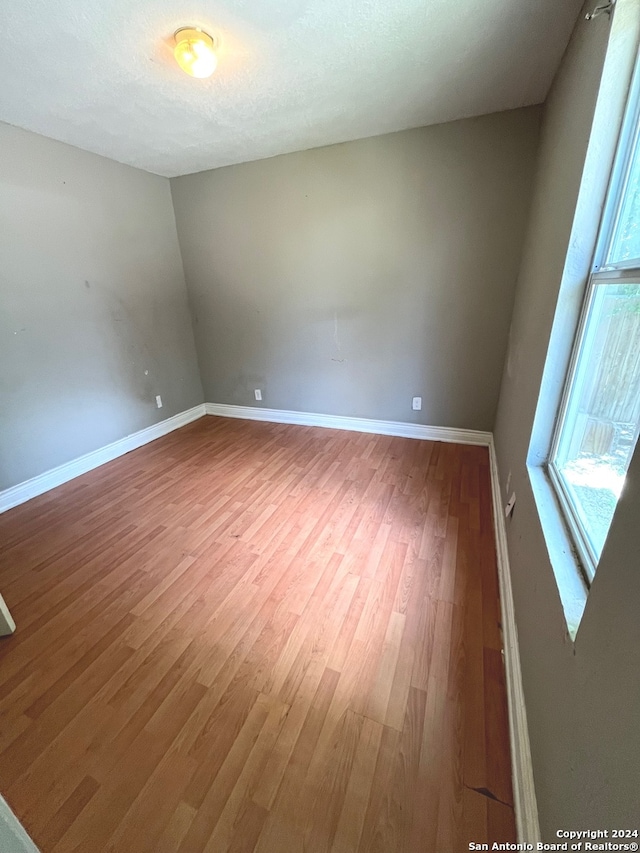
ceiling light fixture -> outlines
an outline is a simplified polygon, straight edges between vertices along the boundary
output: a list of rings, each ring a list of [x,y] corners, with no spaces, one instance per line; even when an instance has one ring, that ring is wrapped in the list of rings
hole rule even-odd
[[[217,59],[214,49],[214,39],[208,34],[196,27],[185,27],[177,30],[174,35],[175,42],[174,55],[180,67],[191,76],[198,78],[205,78],[212,75],[217,65]]]

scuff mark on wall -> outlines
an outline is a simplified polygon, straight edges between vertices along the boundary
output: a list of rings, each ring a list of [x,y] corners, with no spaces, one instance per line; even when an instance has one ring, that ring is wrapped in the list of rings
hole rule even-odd
[[[341,357],[331,357],[331,360],[338,363],[342,363],[346,362],[346,358],[342,357],[342,351],[339,338],[338,321],[338,315],[336,310],[334,313],[334,329],[333,338],[336,349],[337,355]]]
[[[108,284],[94,290],[101,310],[100,316],[111,321],[108,326],[101,326],[105,330],[109,327],[111,340],[116,343],[115,347],[109,346],[108,350],[111,354],[112,374],[114,383],[121,387],[126,387],[135,398],[151,404],[157,390],[148,368],[141,367],[149,363],[154,375],[158,373],[158,359],[154,349],[153,335],[145,319],[145,308],[136,301],[127,302]]]

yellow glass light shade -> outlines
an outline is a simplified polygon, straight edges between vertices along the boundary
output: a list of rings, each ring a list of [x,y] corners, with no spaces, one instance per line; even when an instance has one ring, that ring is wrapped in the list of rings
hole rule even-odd
[[[176,31],[174,35],[175,41],[174,55],[179,65],[186,73],[197,78],[206,78],[212,75],[217,65],[217,59],[214,49],[214,42],[212,37],[198,28],[183,28]]]

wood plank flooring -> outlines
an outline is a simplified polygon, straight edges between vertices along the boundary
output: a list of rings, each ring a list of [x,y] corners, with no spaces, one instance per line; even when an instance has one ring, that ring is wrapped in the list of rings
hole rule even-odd
[[[487,449],[338,431],[207,417],[0,516],[0,588],[19,628],[13,636],[0,640],[0,789],[44,853],[460,853],[472,842],[515,841],[497,579]]]

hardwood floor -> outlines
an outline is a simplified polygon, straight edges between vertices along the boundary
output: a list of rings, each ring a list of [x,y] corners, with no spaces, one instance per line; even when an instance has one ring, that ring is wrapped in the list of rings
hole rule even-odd
[[[460,853],[472,842],[515,841],[498,595],[487,452],[485,448],[206,417],[1,516],[0,588],[19,628],[13,636],[0,640],[0,789],[44,853],[330,853]]]

